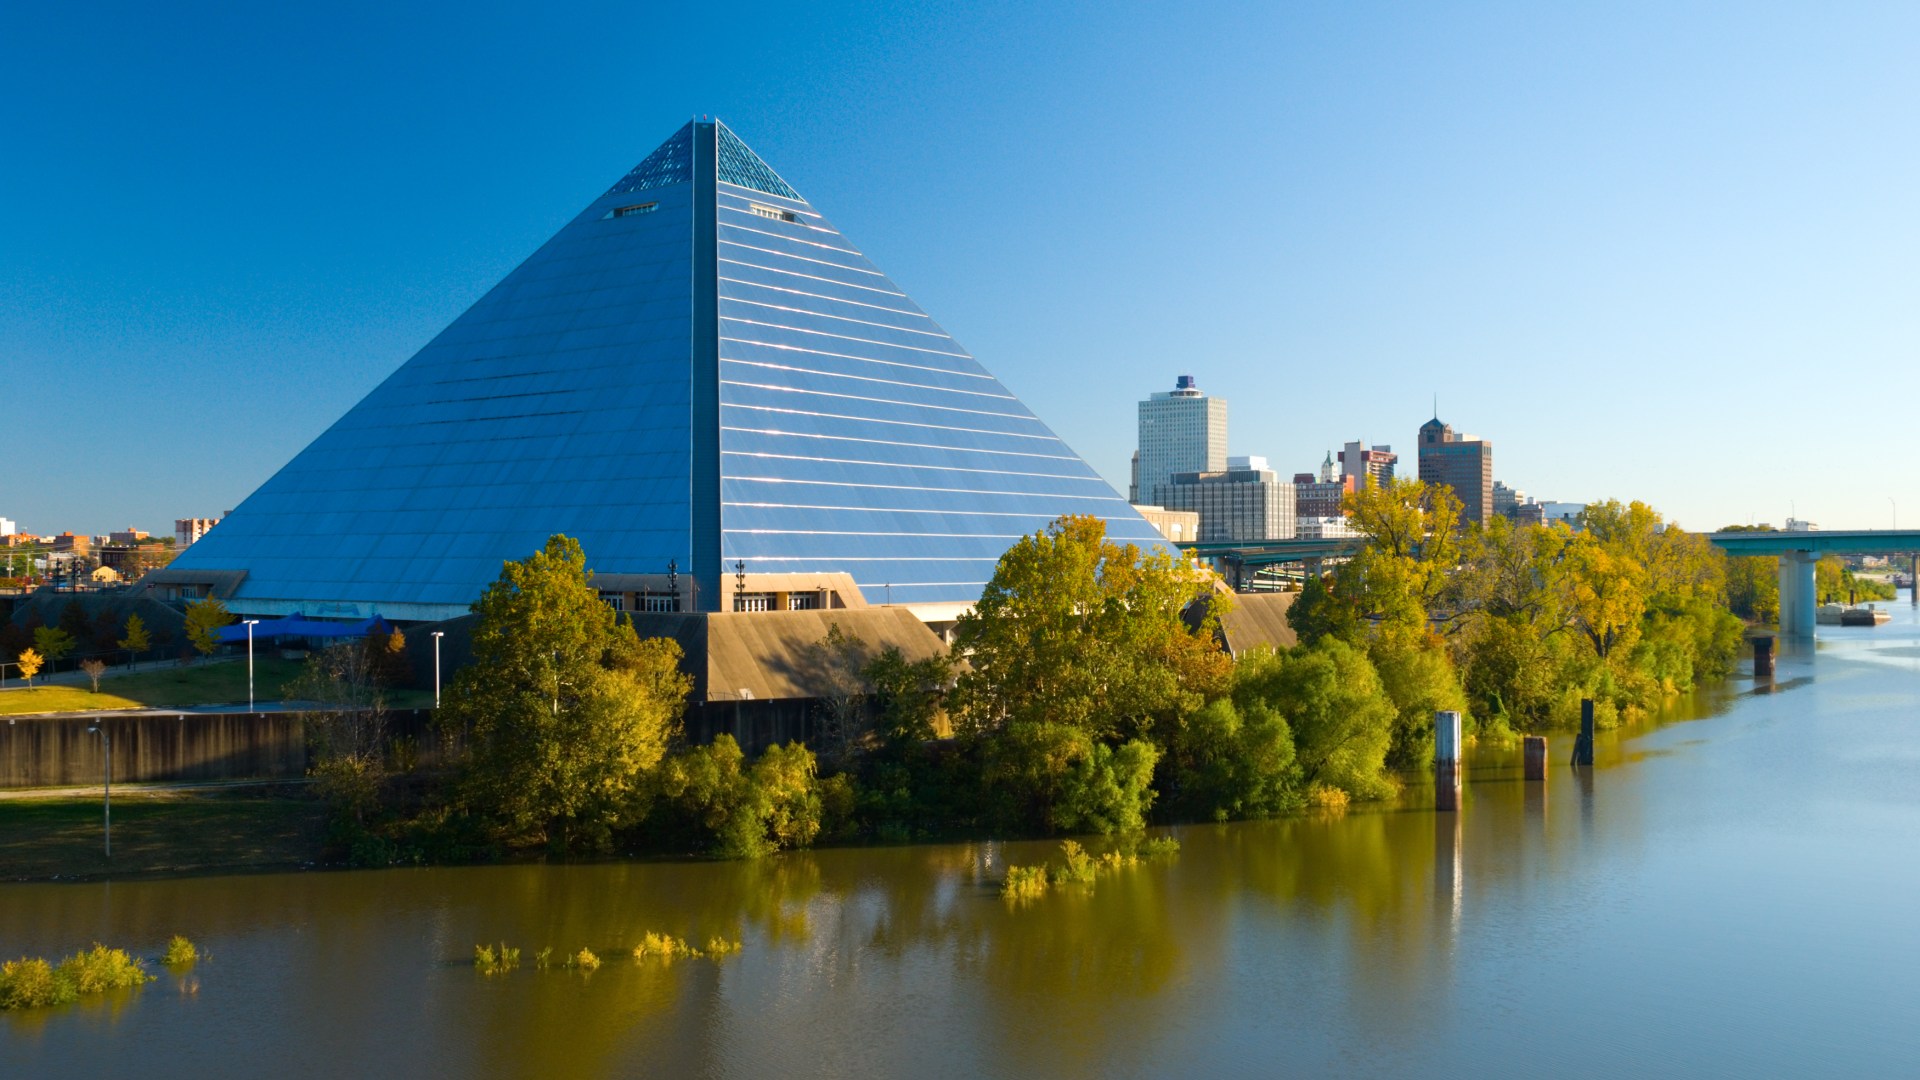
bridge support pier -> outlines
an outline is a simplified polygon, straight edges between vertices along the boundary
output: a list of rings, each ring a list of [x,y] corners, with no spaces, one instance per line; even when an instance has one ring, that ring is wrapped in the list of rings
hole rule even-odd
[[[1783,637],[1802,640],[1811,640],[1815,637],[1817,597],[1815,568],[1819,556],[1815,551],[1791,550],[1780,554],[1778,566],[1780,629]]]

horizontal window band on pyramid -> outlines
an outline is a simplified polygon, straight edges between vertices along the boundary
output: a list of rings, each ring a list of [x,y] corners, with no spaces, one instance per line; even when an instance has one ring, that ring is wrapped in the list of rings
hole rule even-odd
[[[775,392],[819,396],[897,406],[906,409],[918,410],[929,409],[975,415],[992,416],[1035,423],[1040,422],[1029,414],[1009,413],[902,401],[763,383],[721,379],[719,385],[765,390]]]
[[[783,269],[737,259],[717,258],[718,263],[747,267],[771,273],[803,278],[813,281],[819,281],[847,288],[899,297],[911,301],[910,297],[896,289],[884,289],[872,286],[852,283],[805,273],[795,270]]]
[[[914,469],[941,472],[951,472],[1056,479],[1082,483],[1106,483],[1099,476],[1077,476],[1068,474],[1028,472],[1005,469],[985,469],[954,466],[913,464],[856,459],[817,457],[737,450],[721,450],[724,456],[816,462],[889,468]]]
[[[1043,454],[1016,451],[957,446],[949,444],[933,444],[862,438],[851,436],[789,431],[780,429],[746,427],[723,425],[720,430],[784,438],[797,438],[952,451],[974,454],[984,454],[1049,460],[1080,461],[1076,455]]]
[[[855,256],[865,260],[864,254],[856,249],[793,236],[763,229],[744,222],[716,222],[718,228],[746,232],[769,237],[785,242]],[[760,220],[767,220],[748,211],[742,211],[729,207],[724,208]]]
[[[743,206],[736,206],[723,202],[717,203],[717,209],[793,224],[800,228],[833,236],[842,236],[839,232],[830,226],[807,221],[799,220],[799,212],[788,208],[767,206],[757,200],[750,200]],[[853,250],[836,246],[834,250]]]
[[[993,380],[993,376],[982,371],[966,371],[949,368],[870,357],[742,337],[723,335],[718,340],[725,342],[848,360],[943,374]]]
[[[945,332],[936,330],[932,331],[901,327],[891,324],[831,314],[810,309],[747,299],[739,297],[721,296],[721,301],[795,313],[814,317],[878,327],[899,332],[952,340]]]
[[[788,326],[783,324],[722,313],[719,317],[720,321],[770,328],[838,340],[852,341],[884,348],[898,349],[932,355],[953,357],[957,359],[974,360],[972,356],[963,352],[953,352],[907,345],[834,333],[827,331]]]
[[[885,279],[885,275],[878,270],[862,268],[762,247],[731,240],[722,237],[717,240],[718,244],[759,252],[777,257],[797,260]]]
[[[728,191],[716,191],[719,196],[747,201],[758,201],[766,197],[770,197],[794,204],[792,208],[797,213],[802,213],[817,217],[823,216],[811,209],[808,203],[797,195],[789,196],[774,192],[765,192],[751,186],[736,183],[721,177],[716,182],[722,187],[729,187],[753,194],[743,195]]]
[[[924,312],[896,308],[796,289],[720,275],[717,279],[722,282],[798,296],[824,300],[834,303],[852,305],[932,321]]]
[[[962,432],[999,437],[1038,440],[1055,443],[1061,443],[1057,436],[1049,432],[1042,434],[1034,434],[931,424],[921,422],[856,416],[797,409],[721,401],[722,409],[737,409],[791,415],[799,415],[866,423],[911,427],[929,430]]]
[[[721,356],[722,363],[850,380],[948,393],[999,400],[1018,401],[1012,394],[995,394],[978,391],[963,390],[920,383],[885,379],[805,368],[789,365]]]
[[[1099,494],[1077,494],[1054,492],[1031,492],[922,485],[903,485],[761,476],[723,475],[723,482],[846,488],[866,490],[887,490],[929,493],[988,495],[1017,498],[1068,499],[1092,501],[1113,502],[1121,501],[1110,491]],[[964,513],[968,511],[957,510],[951,512]]]

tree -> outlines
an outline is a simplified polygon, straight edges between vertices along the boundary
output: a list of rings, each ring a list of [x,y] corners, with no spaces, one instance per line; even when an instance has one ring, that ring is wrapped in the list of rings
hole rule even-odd
[[[442,723],[466,734],[469,758],[462,793],[471,808],[494,819],[512,840],[542,839],[557,849],[608,847],[612,831],[632,825],[644,813],[645,777],[662,760],[668,741],[678,732],[691,680],[679,671],[680,649],[671,639],[639,639],[630,623],[599,600],[578,541],[558,534],[528,559],[506,563],[499,577],[474,604],[473,662],[456,673],[443,699]]]
[[[152,638],[144,621],[137,613],[129,614],[125,627],[125,636],[117,641],[118,646],[128,652],[128,666],[131,668],[137,656],[152,647]]]
[[[302,713],[310,750],[310,770],[320,794],[333,807],[337,828],[344,827],[347,835],[337,837],[350,846],[363,837],[369,817],[377,808],[385,772],[387,709],[377,672],[378,654],[364,643],[350,641],[332,644],[309,655],[300,676],[285,690],[285,697],[317,703],[319,707]]]
[[[50,667],[55,665],[75,647],[75,640],[67,631],[52,627],[40,626],[33,631],[35,645],[39,653]]]
[[[1346,495],[1342,503],[1354,528],[1366,538],[1368,544],[1335,571],[1325,597],[1301,595],[1308,605],[1294,625],[1305,628],[1305,644],[1330,634],[1357,645],[1374,633],[1424,633],[1429,623],[1454,616],[1444,597],[1462,556],[1462,506],[1450,487],[1397,478],[1389,484],[1371,484]]]
[[[662,799],[684,834],[689,834],[712,854],[724,858],[758,858],[784,847],[806,847],[820,831],[823,810],[813,754],[798,743],[772,746],[750,768],[734,737],[722,732],[709,744],[688,748],[667,760],[659,770],[657,783]]]
[[[219,629],[234,622],[235,618],[218,599],[209,597],[190,604],[186,611],[185,623],[187,636],[194,649],[204,656],[210,656],[218,646],[216,634]]]
[[[1222,697],[1184,720],[1171,752],[1175,811],[1182,817],[1218,821],[1269,816],[1296,808],[1301,804],[1293,738],[1286,720],[1265,703],[1253,702],[1244,715],[1231,699]]]
[[[27,648],[18,654],[17,662],[23,676],[27,681],[29,691],[33,688],[31,682],[41,669],[44,661],[41,655],[31,648]]]
[[[1359,799],[1381,798],[1391,793],[1394,785],[1383,773],[1397,712],[1365,654],[1336,638],[1327,638],[1311,646],[1300,646],[1281,654],[1257,652],[1242,660],[1236,672],[1233,701],[1242,714],[1264,704],[1284,718],[1290,729],[1302,781],[1309,786],[1334,786]]]
[[[842,629],[838,623],[832,623],[823,639],[810,643],[801,650],[798,662],[816,684],[819,742],[823,754],[830,763],[844,768],[856,753],[864,748],[871,732],[868,705],[867,684],[862,674],[868,649],[863,639]]]
[[[896,752],[935,739],[937,722],[952,677],[953,663],[947,655],[935,654],[917,661],[908,661],[898,647],[889,644],[861,671],[877,704],[877,730],[883,746]]]
[[[92,683],[92,691],[97,694],[99,690],[100,680],[106,669],[106,664],[96,657],[89,657],[80,663],[81,670],[88,675]]]
[[[1002,557],[979,602],[957,622],[955,650],[969,665],[955,687],[960,711],[970,730],[986,733],[1019,724],[1056,724],[1084,730],[1102,739],[1149,732],[1223,692],[1232,664],[1216,642],[1215,631],[1229,598],[1211,590],[1211,577],[1174,561],[1167,553],[1144,555],[1137,547],[1108,542],[1100,518],[1069,516],[1016,543]],[[1182,616],[1196,601],[1202,605],[1192,626]]]

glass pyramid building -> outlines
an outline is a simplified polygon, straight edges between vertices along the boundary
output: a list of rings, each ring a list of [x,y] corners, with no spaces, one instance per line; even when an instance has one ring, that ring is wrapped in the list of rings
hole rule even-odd
[[[579,537],[595,572],[674,582],[675,610],[717,611],[755,580],[796,581],[795,575],[845,575],[868,602],[957,609],[975,600],[1007,546],[1065,513],[1101,516],[1114,538],[1156,548],[1160,534],[724,124],[692,121],[656,149],[178,558],[164,581],[220,580],[236,613],[434,620],[462,615],[508,559],[525,557],[555,532]]]

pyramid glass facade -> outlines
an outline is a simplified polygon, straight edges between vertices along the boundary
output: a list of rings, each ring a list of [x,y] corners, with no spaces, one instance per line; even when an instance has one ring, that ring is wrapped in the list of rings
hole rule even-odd
[[[597,573],[661,575],[671,566],[698,583],[701,610],[714,610],[734,575],[849,574],[870,603],[956,604],[974,601],[1007,546],[1065,513],[1099,515],[1115,538],[1158,547],[1160,534],[743,142],[716,121],[685,126],[559,232],[175,561],[173,573],[246,571],[228,606],[243,613],[436,619],[463,613],[508,559],[522,558],[555,532],[578,536]]]

